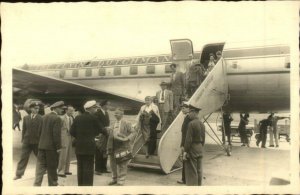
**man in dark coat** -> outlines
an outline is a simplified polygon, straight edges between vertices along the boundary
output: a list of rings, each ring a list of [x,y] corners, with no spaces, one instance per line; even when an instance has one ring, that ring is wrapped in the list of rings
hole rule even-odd
[[[105,135],[108,134],[95,115],[97,110],[98,106],[95,100],[92,100],[85,103],[84,106],[85,112],[74,119],[74,123],[71,127],[70,133],[75,139],[75,150],[77,161],[77,170],[78,186],[93,186],[94,164],[94,157],[96,149],[95,137],[101,133]]]
[[[64,101],[59,101],[50,106],[52,111],[48,114],[43,117],[41,133],[38,148],[38,155],[37,159],[36,172],[34,186],[41,186],[43,177],[47,169],[48,179],[48,186],[57,186],[58,184],[57,172],[58,162],[59,153],[61,149],[61,135],[62,121],[59,115],[62,114],[64,106]]]
[[[183,102],[182,109],[182,111],[185,116],[182,126],[181,131],[182,135],[180,147],[181,147],[182,155],[184,152],[184,145],[186,137],[186,134],[189,122],[191,121],[188,115],[189,111],[189,106],[187,102]],[[184,184],[186,183],[185,178],[185,161],[183,161],[182,176],[182,180],[180,180],[176,182],[180,184]]]
[[[19,179],[23,176],[31,153],[32,151],[36,157],[38,153],[38,146],[41,128],[42,126],[42,116],[38,114],[40,108],[38,103],[37,102],[34,102],[29,105],[31,112],[29,115],[25,116],[23,120],[22,143],[22,148],[20,161],[18,163],[16,174],[14,180]]]
[[[184,153],[183,158],[186,162],[185,163],[185,176],[186,184],[189,186],[201,186],[202,184],[202,165],[203,149],[205,142],[205,127],[203,123],[199,120],[198,116],[199,112],[201,109],[195,106],[191,105],[189,107],[189,117],[191,121],[189,122],[184,145]]]
[[[225,139],[225,135],[226,135],[227,139],[229,145],[231,145],[231,123],[233,120],[233,118],[231,116],[229,112],[224,112],[223,115],[223,124],[224,132],[222,129],[222,140],[224,145],[226,143]]]
[[[108,137],[106,135],[102,134],[101,134],[96,137],[96,143],[95,162],[95,173],[96,175],[100,175],[103,173],[109,173],[106,166],[107,164],[107,156],[106,152],[107,146],[107,141]],[[110,123],[109,115],[107,111],[109,106],[109,101],[105,100],[103,100],[100,104],[101,107],[98,110],[95,114],[102,126],[107,129],[109,127]]]
[[[259,137],[256,142],[256,144],[258,147],[261,141],[262,143],[261,148],[267,148],[265,147],[267,136],[267,130],[268,126],[271,126],[272,124],[272,117],[267,117],[269,118],[260,121],[259,124],[260,133]]]

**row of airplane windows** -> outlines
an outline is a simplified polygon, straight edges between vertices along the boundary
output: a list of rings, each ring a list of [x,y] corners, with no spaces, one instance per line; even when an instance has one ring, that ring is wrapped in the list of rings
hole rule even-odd
[[[149,65],[147,66],[146,67],[146,74],[155,74],[155,65]],[[132,75],[138,75],[138,66],[130,66],[129,69],[129,74]],[[120,76],[122,73],[122,67],[114,67],[113,70],[113,76]],[[99,68],[98,71],[98,76],[107,76],[106,72],[106,68]],[[164,67],[165,68],[164,72],[167,73],[171,73],[172,71],[170,67],[170,64],[165,64]],[[92,68],[91,70],[90,68],[85,70],[85,76],[87,77],[91,77],[92,75]],[[79,69],[73,69],[72,72],[72,77],[78,77],[79,75]],[[66,70],[60,70],[59,72],[59,76],[60,78],[64,78],[66,75]]]

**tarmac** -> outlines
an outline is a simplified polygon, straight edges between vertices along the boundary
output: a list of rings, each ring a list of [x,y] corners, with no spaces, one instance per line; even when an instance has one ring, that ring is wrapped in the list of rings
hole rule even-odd
[[[232,155],[228,157],[218,144],[216,144],[208,135],[206,140],[205,151],[203,159],[203,186],[237,186],[270,185],[272,180],[275,178],[281,178],[287,183],[289,183],[290,178],[290,143],[283,139],[280,140],[280,148],[269,148],[263,149],[256,146],[254,135],[253,135],[250,142],[250,147],[242,147],[238,137],[233,140]],[[133,168],[129,167],[125,185],[128,186],[181,186],[176,181],[181,179],[181,170],[176,171],[166,175],[160,171],[144,168]],[[20,179],[14,181],[14,186],[33,186],[35,174],[36,157],[32,153],[24,176]],[[73,152],[70,170],[73,174],[64,178],[59,177],[58,182],[60,186],[77,186],[77,173],[76,158],[74,152]],[[16,170],[17,163],[20,157],[21,147],[21,131],[13,131],[13,169]],[[94,175],[94,186],[106,186],[111,179],[111,173],[106,173],[102,175]],[[47,186],[47,175],[44,175],[43,186]],[[212,134],[210,130],[207,127],[207,131]],[[216,133],[220,137],[220,131]]]

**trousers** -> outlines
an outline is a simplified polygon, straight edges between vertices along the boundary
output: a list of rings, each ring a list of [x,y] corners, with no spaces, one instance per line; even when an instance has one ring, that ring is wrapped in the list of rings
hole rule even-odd
[[[33,152],[36,157],[38,154],[38,145],[36,144],[29,144],[23,143],[22,146],[21,157],[19,162],[18,163],[17,167],[16,176],[23,176],[29,160],[31,152]]]
[[[66,147],[64,147],[62,148],[59,156],[58,173],[59,174],[64,174],[69,172],[71,156],[72,149],[72,145],[71,136],[67,136],[67,142]]]
[[[117,162],[113,154],[111,155],[109,155],[110,161],[110,165],[112,173],[112,180],[115,181],[120,184],[124,185],[127,173],[127,166],[129,162],[129,160],[118,163]]]
[[[94,168],[94,155],[84,155],[78,154],[76,155],[77,161],[77,172],[78,186],[93,186]]]
[[[257,145],[261,144],[260,143],[261,141],[262,143],[261,147],[265,147],[267,136],[267,129],[260,129],[260,135],[257,141]]]
[[[47,150],[39,149],[38,152],[37,160],[35,177],[34,186],[41,186],[43,180],[43,176],[47,169],[48,181],[48,185],[51,186],[56,186],[58,185],[57,180],[58,182],[57,173],[58,159],[58,155],[57,151],[53,150]]]
[[[196,157],[194,157],[190,156],[185,162],[184,169],[185,167],[185,175],[186,185],[189,186],[201,186],[202,184],[202,156]]]
[[[105,154],[101,151],[98,149],[96,149],[95,156],[95,171],[99,172],[103,172],[107,171],[107,158]]]
[[[274,140],[275,138],[275,142],[276,146],[279,146],[278,138],[279,136],[279,132],[277,131],[277,127],[270,127],[269,136],[270,134],[270,145],[274,145]]]

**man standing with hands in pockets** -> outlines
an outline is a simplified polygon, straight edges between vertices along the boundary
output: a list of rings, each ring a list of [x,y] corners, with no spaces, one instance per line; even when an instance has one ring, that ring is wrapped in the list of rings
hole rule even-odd
[[[59,152],[61,151],[61,136],[62,120],[58,115],[62,113],[64,106],[64,101],[59,101],[50,106],[52,111],[48,114],[43,117],[41,133],[38,148],[38,154],[37,159],[36,172],[34,186],[41,186],[43,177],[47,169],[48,179],[48,186],[57,186],[58,184],[57,172]]]

